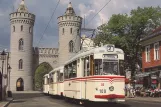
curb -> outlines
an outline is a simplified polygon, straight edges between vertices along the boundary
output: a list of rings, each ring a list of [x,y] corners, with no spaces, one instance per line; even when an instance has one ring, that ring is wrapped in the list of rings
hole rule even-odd
[[[126,99],[126,101],[132,101],[145,102],[150,102],[157,103],[161,103],[161,99],[160,101],[152,100],[145,100],[135,99],[131,98],[133,99]]]
[[[7,104],[2,105],[2,107],[7,107],[13,100],[13,98],[6,103]]]

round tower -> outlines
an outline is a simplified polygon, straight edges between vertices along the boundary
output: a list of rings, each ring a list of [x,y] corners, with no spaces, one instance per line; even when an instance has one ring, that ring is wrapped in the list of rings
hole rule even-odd
[[[31,13],[29,13],[27,8],[25,5],[24,0],[22,0],[16,12],[11,13],[10,16],[11,34],[10,43],[10,47],[11,57],[10,64],[12,68],[11,71],[11,78],[10,82],[11,86],[11,91],[18,91],[33,90],[33,75],[32,71],[33,59],[33,30],[35,19],[35,15]]]
[[[68,5],[67,9],[66,10],[65,14],[59,17],[58,17],[59,33],[59,65],[61,65],[70,58],[74,56],[76,53],[80,51],[81,43],[81,39],[80,34],[82,22],[82,17],[76,15],[71,3],[71,1]]]

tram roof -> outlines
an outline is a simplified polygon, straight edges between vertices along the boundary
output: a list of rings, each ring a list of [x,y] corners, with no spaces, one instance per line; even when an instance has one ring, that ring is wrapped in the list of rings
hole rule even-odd
[[[45,76],[49,77],[49,74],[46,74],[42,77],[47,77]]]
[[[73,57],[69,60],[64,63],[66,64],[72,62],[72,61],[77,59],[78,58],[89,55],[97,53],[103,53],[108,52],[107,50],[107,46],[112,44],[108,44],[106,45],[105,45],[101,47],[97,47],[87,51],[83,51],[82,53],[79,53]],[[114,51],[113,52],[109,52],[110,55],[111,54],[124,54],[123,50],[119,48],[114,48]]]
[[[60,70],[61,74],[63,72],[62,69],[64,69],[64,66],[60,66],[56,68],[49,72],[49,74],[54,72]]]

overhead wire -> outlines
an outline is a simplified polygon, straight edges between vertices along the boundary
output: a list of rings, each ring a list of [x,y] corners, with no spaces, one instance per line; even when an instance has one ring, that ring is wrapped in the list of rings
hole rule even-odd
[[[105,8],[112,0],[109,0],[98,12],[94,15],[86,25],[89,25],[92,20]],[[66,46],[62,48],[65,48],[68,46],[68,45],[69,44],[65,45]],[[73,37],[72,40],[78,37],[76,36],[77,37]],[[59,53],[61,52],[60,50]],[[76,30],[76,29],[75,28],[75,30]],[[62,49],[62,50],[63,50],[64,49]],[[78,52],[79,52],[79,51],[78,50]]]
[[[92,20],[105,8],[112,0],[109,0],[97,13],[89,20],[91,21],[88,21],[87,25],[89,25]],[[91,42],[91,40],[89,44],[88,44],[83,40],[81,46],[82,49],[82,44],[85,43],[87,44],[85,45],[88,45],[89,46]],[[94,29],[93,32],[91,36],[91,38],[93,38],[95,31]]]
[[[86,23],[89,24],[100,12],[113,0],[109,0],[97,13],[90,19],[91,20]]]
[[[39,41],[38,42],[37,47],[43,38],[48,27],[52,19],[55,14],[55,12],[60,2],[60,0],[57,2],[57,4],[55,8],[49,21],[47,24],[47,26],[46,26],[44,31]]]

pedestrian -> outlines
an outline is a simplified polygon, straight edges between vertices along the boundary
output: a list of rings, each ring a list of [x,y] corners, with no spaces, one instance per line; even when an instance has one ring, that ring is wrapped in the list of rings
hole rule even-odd
[[[134,98],[134,94],[132,84],[130,87],[130,98]]]

